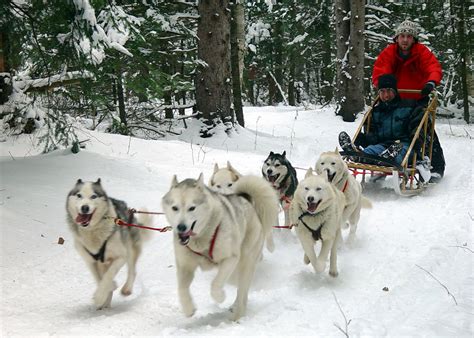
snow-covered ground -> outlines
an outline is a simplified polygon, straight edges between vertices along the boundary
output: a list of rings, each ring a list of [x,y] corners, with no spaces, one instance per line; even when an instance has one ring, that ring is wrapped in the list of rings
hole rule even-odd
[[[222,132],[211,139],[198,139],[193,125],[181,135],[157,141],[150,141],[83,130],[80,139],[88,139],[86,149],[75,155],[66,149],[42,156],[29,137],[10,138],[0,144],[1,282],[1,336],[283,336],[344,336],[338,327],[346,330],[349,336],[432,336],[472,337],[474,333],[473,211],[473,128],[462,123],[438,121],[437,129],[447,162],[445,179],[418,196],[408,198],[400,197],[381,183],[367,186],[365,193],[373,202],[375,208],[363,210],[356,240],[352,245],[342,244],[339,251],[339,277],[333,278],[326,273],[316,274],[303,261],[303,251],[294,234],[288,230],[275,230],[277,248],[273,254],[266,252],[258,267],[250,294],[247,316],[233,323],[227,309],[233,301],[235,287],[227,286],[227,300],[221,306],[212,302],[209,283],[215,272],[198,272],[191,289],[198,311],[191,319],[183,316],[177,298],[175,266],[171,232],[156,233],[146,245],[138,264],[138,275],[133,295],[126,298],[115,292],[111,310],[96,311],[92,302],[95,282],[73,246],[73,239],[65,222],[65,202],[67,194],[77,179],[92,180],[99,178],[110,196],[127,201],[130,207],[161,211],[160,199],[169,187],[172,176],[197,178],[201,171],[208,180],[215,162],[224,165],[228,159],[241,173],[260,174],[261,165],[270,151],[281,152],[285,149],[293,165],[302,168],[313,166],[320,153],[337,147],[337,134],[343,129],[353,134],[359,123],[345,123],[334,115],[331,107],[307,111],[284,107],[245,108],[247,129],[241,129],[229,136]],[[152,225],[158,227],[167,226],[164,216],[156,216]],[[126,279],[124,268],[116,279],[121,284]],[[63,245],[58,244],[58,237],[66,239]],[[303,179],[304,171],[298,170],[299,179]]]

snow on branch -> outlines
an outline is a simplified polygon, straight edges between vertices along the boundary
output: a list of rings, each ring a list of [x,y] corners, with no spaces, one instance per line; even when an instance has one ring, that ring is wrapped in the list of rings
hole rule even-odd
[[[79,79],[92,78],[93,76],[91,72],[85,71],[73,71],[62,74],[59,74],[44,78],[32,79],[26,79],[15,81],[13,85],[17,91],[25,92],[42,89],[48,89],[65,85],[72,83],[78,82]]]

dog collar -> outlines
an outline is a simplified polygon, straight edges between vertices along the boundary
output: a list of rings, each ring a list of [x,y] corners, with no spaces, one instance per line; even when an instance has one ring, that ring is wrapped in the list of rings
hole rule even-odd
[[[192,249],[187,245],[186,246],[189,250],[198,255],[201,256],[208,258],[212,263],[213,261],[213,251],[217,237],[220,226],[220,224],[219,224],[216,229],[211,240],[210,245],[208,252],[208,256],[207,256],[202,253],[195,251]]]

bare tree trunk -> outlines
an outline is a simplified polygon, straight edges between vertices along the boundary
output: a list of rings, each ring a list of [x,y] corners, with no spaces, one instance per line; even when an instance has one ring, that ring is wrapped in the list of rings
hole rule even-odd
[[[197,109],[207,127],[201,131],[201,136],[206,137],[212,136],[212,129],[221,121],[232,126],[234,122],[233,115],[231,111],[231,101],[230,80],[231,76],[230,63],[230,39],[229,0],[200,0],[198,6],[199,17],[197,33],[199,39],[198,46],[198,58],[206,63],[206,67],[200,67],[197,72],[196,77],[196,99]]]
[[[296,105],[295,81],[295,64],[296,58],[293,52],[291,54],[292,56],[292,60],[290,61],[289,70],[288,91],[288,101],[289,105],[294,106]]]
[[[240,82],[242,87],[243,80],[244,58],[246,50],[246,46],[245,23],[245,7],[242,1],[237,1],[235,9],[235,16],[233,16],[235,20],[236,26],[236,31],[238,50],[238,55],[240,75]]]
[[[342,115],[344,121],[351,122],[355,120],[355,114],[363,110],[364,106],[363,68],[364,64],[364,45],[365,1],[361,0],[336,0],[336,15],[337,59],[337,97],[340,108],[339,115]]]
[[[8,52],[10,49],[8,43],[8,37],[7,32],[3,31],[0,34],[0,104],[3,104],[7,102],[12,92],[11,76],[10,72]]]
[[[470,121],[469,105],[468,92],[467,70],[468,56],[468,43],[469,39],[466,39],[465,24],[465,12],[467,12],[467,7],[464,0],[459,0],[457,11],[458,23],[457,21],[458,42],[460,53],[460,65],[459,63],[462,95],[463,105],[464,111],[463,113],[464,119],[469,125]]]
[[[283,67],[284,69],[283,60],[283,25],[281,21],[277,20],[274,27],[275,37],[275,54],[274,71],[275,77],[274,81],[276,86],[280,86],[282,89],[284,84],[283,77]],[[275,101],[278,103],[283,101],[283,97],[280,91],[277,90],[274,92],[275,96]]]
[[[123,84],[121,71],[119,66],[119,70],[117,72],[117,83],[116,81],[117,89],[117,96],[119,115],[120,121],[123,125],[127,126],[127,116],[125,108],[125,102]]]
[[[232,6],[231,35],[231,60],[232,82],[232,90],[235,115],[238,123],[243,127],[245,126],[243,113],[242,100],[242,82],[241,53],[239,40],[242,38],[237,35],[242,31],[244,16],[243,6],[239,3],[234,3]]]
[[[173,114],[173,110],[170,108],[172,104],[172,96],[171,89],[163,91],[163,97],[166,108],[165,109],[165,118],[170,119],[174,118]],[[163,72],[171,77],[173,75],[173,71],[171,63],[172,62],[169,58],[163,62],[162,67]],[[169,84],[167,87],[170,88]]]

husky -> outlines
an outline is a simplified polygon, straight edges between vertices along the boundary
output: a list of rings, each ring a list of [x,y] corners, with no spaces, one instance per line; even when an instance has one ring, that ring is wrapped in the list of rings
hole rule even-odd
[[[292,224],[296,224],[296,233],[302,245],[304,252],[304,264],[311,264],[317,273],[324,272],[329,252],[331,250],[329,274],[334,277],[338,276],[337,261],[337,243],[341,235],[341,228],[342,216],[345,203],[345,199],[344,194],[333,186],[325,175],[314,175],[311,168],[309,168],[304,179],[299,184],[290,207],[290,217]],[[315,252],[314,247],[317,240],[322,240],[322,246],[318,257]]]
[[[188,179],[178,182],[176,175],[173,177],[170,189],[162,198],[162,205],[167,219],[174,232],[174,248],[176,261],[179,298],[183,312],[188,318],[195,313],[195,306],[190,293],[190,288],[197,266],[204,270],[217,268],[217,274],[211,283],[210,294],[217,303],[222,303],[225,299],[224,285],[232,274],[237,277],[237,296],[231,308],[233,321],[245,315],[249,288],[258,261],[261,256],[264,240],[271,232],[274,221],[278,214],[278,201],[273,189],[264,179],[254,176],[243,176],[234,185],[234,194],[225,195],[214,191],[204,185],[202,173],[198,179]]]
[[[85,182],[79,179],[68,195],[66,204],[67,216],[67,222],[73,234],[75,247],[86,263],[97,283],[97,288],[93,296],[94,304],[98,310],[110,307],[113,291],[117,288],[114,278],[125,263],[128,265],[128,272],[127,279],[121,290],[122,295],[127,296],[131,294],[136,274],[136,264],[142,249],[143,241],[149,237],[149,233],[141,229],[130,227],[121,227],[115,224],[114,219],[119,218],[132,223],[147,224],[150,220],[147,215],[140,216],[138,220],[134,217],[130,219],[128,215],[128,209],[125,202],[108,197],[102,186],[100,178],[95,182]]]
[[[286,157],[286,150],[281,154],[270,152],[262,167],[262,174],[265,179],[270,182],[277,192],[279,197],[281,206],[284,211],[285,219],[285,227],[290,225],[289,213],[288,210],[292,199],[298,184],[297,174],[295,169],[291,164]]]
[[[326,174],[330,182],[338,189],[344,193],[346,201],[346,205],[343,214],[343,226],[346,227],[348,221],[350,226],[349,237],[349,241],[354,239],[360,217],[361,208],[371,208],[372,204],[369,199],[362,195],[362,189],[361,185],[349,171],[347,165],[341,157],[339,151],[337,149],[333,152],[331,151],[322,153],[316,163],[315,170],[319,175]]]
[[[224,168],[219,168],[217,162],[214,167],[214,171],[209,181],[209,187],[213,190],[225,194],[229,194],[234,192],[234,186],[237,180],[242,176],[237,170],[233,168],[229,161],[227,161],[227,166]]]

